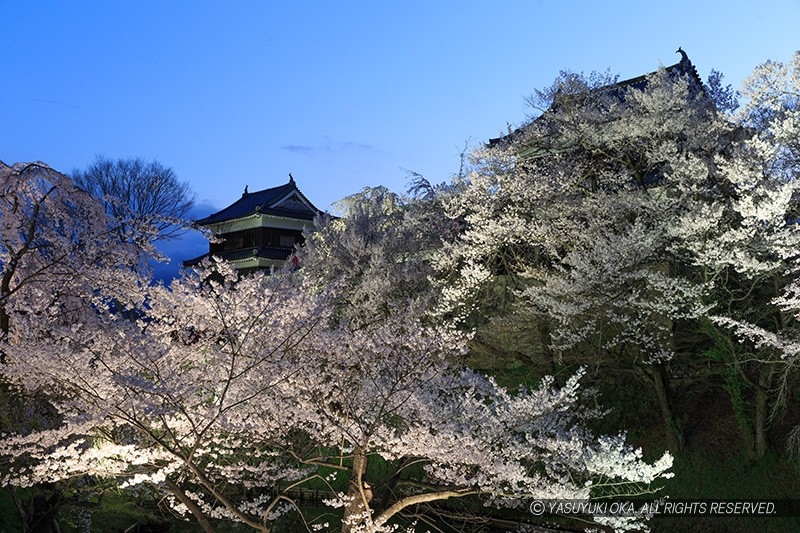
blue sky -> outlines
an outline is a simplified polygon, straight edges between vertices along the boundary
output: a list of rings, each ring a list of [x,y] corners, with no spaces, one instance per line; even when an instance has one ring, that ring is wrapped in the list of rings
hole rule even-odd
[[[712,68],[723,72],[726,82],[737,86],[757,64],[769,59],[786,61],[799,46],[797,25],[800,20],[800,0],[726,1],[469,1],[337,2],[203,1],[44,1],[0,0],[0,58],[4,75],[0,76],[0,160],[9,163],[40,160],[63,172],[87,166],[96,156],[153,158],[174,169],[196,192],[201,215],[237,200],[246,184],[251,191],[285,183],[291,171],[302,191],[321,209],[367,186],[384,185],[398,192],[405,190],[409,169],[441,182],[458,170],[459,154],[467,141],[472,147],[526,119],[525,97],[550,83],[562,69],[588,73],[608,69],[626,79],[678,62],[677,46],[684,48],[704,79]],[[178,260],[204,251],[196,237],[169,249]]]

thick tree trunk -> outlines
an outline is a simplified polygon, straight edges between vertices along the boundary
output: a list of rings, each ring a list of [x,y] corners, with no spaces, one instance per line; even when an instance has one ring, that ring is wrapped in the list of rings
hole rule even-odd
[[[369,512],[369,505],[373,497],[372,489],[369,484],[364,481],[367,470],[367,457],[362,448],[355,448],[353,460],[353,466],[348,486],[347,496],[352,499],[345,507],[343,519],[342,533],[350,533],[355,530],[367,520],[369,520],[369,516],[364,514]]]
[[[57,515],[62,503],[63,495],[57,490],[50,491],[50,485],[44,486],[40,485],[42,492],[37,492],[29,499],[24,501],[18,498],[15,493],[8,491],[16,508],[22,526],[21,533],[56,533],[60,531],[57,521]]]
[[[759,372],[758,386],[756,390],[755,401],[754,432],[754,459],[760,459],[765,455],[767,450],[767,431],[769,423],[769,390],[771,385],[773,370],[769,365],[763,365]]]
[[[551,374],[556,375],[557,371],[556,360],[556,356],[551,346],[551,329],[549,320],[545,318],[537,319],[537,328],[540,339],[540,344],[542,347],[542,354],[548,365]]]
[[[207,533],[214,533],[215,530],[209,519],[205,515],[195,502],[190,499],[177,484],[168,478],[167,477],[166,484],[170,491],[188,508],[195,518],[202,529]]]
[[[3,337],[8,334],[10,330],[10,321],[8,313],[6,311],[4,306],[0,306],[0,333]]]
[[[6,309],[6,299],[8,298],[10,290],[10,283],[11,277],[9,272],[7,270],[0,280],[0,297],[3,301],[0,301],[0,337],[3,341],[7,341],[8,334],[10,331],[10,317]],[[4,351],[0,348],[0,364],[4,364],[6,361],[6,356]]]
[[[377,495],[377,504],[372,506],[373,511],[378,514],[386,509],[392,503],[394,494],[396,494],[396,489],[401,477],[402,470],[414,459],[406,458],[402,458],[395,467],[391,475],[384,481],[380,484],[381,488]],[[376,489],[373,487],[373,495]]]
[[[658,401],[666,434],[668,448],[673,453],[681,451],[684,447],[685,439],[682,428],[675,415],[666,372],[662,364],[653,364],[648,369],[648,373],[654,386]]]
[[[0,337],[3,341],[7,341],[7,336],[10,330],[10,317],[6,311],[4,306],[0,305]],[[4,350],[0,347],[0,364],[6,364],[6,355]]]

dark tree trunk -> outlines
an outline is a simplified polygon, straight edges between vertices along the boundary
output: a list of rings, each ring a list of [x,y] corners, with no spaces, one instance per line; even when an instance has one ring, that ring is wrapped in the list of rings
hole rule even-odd
[[[63,501],[62,494],[48,485],[40,485],[41,492],[37,491],[32,498],[22,501],[12,491],[8,491],[15,506],[22,525],[21,533],[61,533],[56,518]]]
[[[12,272],[7,270],[0,280],[0,302],[0,339],[7,342],[7,337],[10,330],[10,318],[6,308],[6,300],[10,293],[10,283]],[[0,348],[0,364],[4,364],[6,361],[6,356],[4,351]]]
[[[766,453],[768,445],[767,442],[767,431],[769,423],[769,390],[771,386],[773,370],[769,365],[763,365],[760,369],[759,374],[758,387],[756,388],[755,403],[754,430],[754,459],[761,459]]]
[[[167,477],[166,484],[169,489],[191,512],[204,532],[209,533],[214,533],[215,529],[209,520],[195,502],[189,498],[177,484],[168,478]]]
[[[674,453],[680,451],[684,448],[685,440],[684,434],[681,426],[675,415],[666,370],[662,364],[652,364],[647,370],[655,389],[666,434],[667,444],[670,451]]]
[[[550,371],[553,375],[557,375],[556,355],[551,346],[551,329],[549,320],[545,318],[537,320],[537,327],[540,338],[540,344],[542,347],[542,354],[548,364]]]

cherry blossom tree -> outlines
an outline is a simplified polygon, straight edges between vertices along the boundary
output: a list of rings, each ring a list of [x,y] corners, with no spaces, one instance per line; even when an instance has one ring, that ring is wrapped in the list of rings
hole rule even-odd
[[[628,494],[651,490],[650,483],[669,474],[670,455],[650,465],[620,437],[594,437],[582,424],[585,414],[577,403],[580,374],[558,389],[550,379],[534,390],[509,393],[489,379],[451,362],[465,349],[466,336],[448,328],[424,326],[415,315],[396,313],[368,328],[352,328],[336,319],[326,295],[310,291],[294,276],[257,274],[235,281],[235,271],[218,262],[215,276],[181,278],[168,287],[140,286],[138,321],[122,320],[99,299],[96,320],[53,326],[50,342],[7,346],[9,376],[26,389],[49,389],[64,422],[57,428],[2,437],[3,484],[20,486],[84,476],[115,480],[122,488],[146,485],[171,496],[175,510],[190,513],[205,531],[213,530],[213,519],[237,521],[268,532],[276,519],[296,506],[290,491],[315,479],[332,484],[328,504],[342,507],[342,531],[390,531],[424,513],[424,504],[451,498],[482,496],[488,504],[525,507],[529,498],[598,496],[618,491]],[[367,471],[368,458],[375,456],[393,464],[395,474],[383,483]],[[347,486],[337,488],[329,473],[342,470]],[[425,467],[420,474],[404,476],[413,465]]]
[[[429,324],[448,324],[430,316],[439,294],[431,279],[435,274],[430,265],[431,257],[440,252],[443,243],[454,240],[461,227],[459,221],[447,217],[439,204],[445,193],[452,193],[458,186],[433,187],[424,182],[417,182],[422,193],[404,201],[382,189],[367,190],[346,200],[344,217],[318,225],[318,230],[308,236],[301,273],[309,283],[321,285],[338,294],[337,315],[347,318],[345,336],[360,338],[355,347],[376,354],[368,358],[357,357],[358,367],[346,367],[346,374],[332,381],[349,384],[335,394],[322,396],[324,402],[302,407],[303,411],[325,412],[330,425],[349,424],[327,444],[333,449],[338,441],[351,443],[353,458],[349,473],[348,491],[344,496],[349,521],[369,519],[373,526],[385,523],[387,512],[402,512],[407,507],[440,498],[473,495],[484,491],[447,491],[448,482],[440,492],[416,494],[393,503],[389,495],[401,495],[403,465],[425,462],[429,469],[428,487],[447,478],[437,478],[442,461],[462,472],[475,467],[469,462],[456,465],[452,443],[437,461],[407,447],[405,453],[396,453],[397,444],[381,444],[384,423],[396,433],[398,426],[422,429],[411,441],[416,447],[444,426],[440,413],[449,413],[460,423],[470,409],[458,398],[469,397],[468,405],[501,405],[512,396],[474,372],[458,373],[464,339],[459,339],[451,326],[441,326],[450,338],[442,345],[421,350],[410,349],[402,338],[418,329],[420,319]],[[500,424],[477,440],[491,456],[497,442],[522,458],[526,452],[513,448],[507,440],[521,437],[507,432],[514,424]],[[370,478],[365,491],[363,480],[368,477],[367,456],[377,453],[385,459],[392,458],[397,471],[380,485]],[[435,416],[423,421],[416,396],[423,393],[431,395],[436,405]],[[559,425],[567,426],[575,411],[574,397],[569,398],[566,418]],[[546,380],[534,395],[555,393],[551,381]],[[373,495],[380,502],[376,517],[367,513]],[[461,444],[468,438],[464,428],[451,427]],[[406,391],[398,398],[387,397],[381,390]],[[379,338],[386,355],[379,355],[382,350],[371,348]],[[538,460],[533,454],[522,461],[531,466]],[[575,378],[564,390],[577,391]],[[484,463],[490,459],[488,454],[478,461],[473,455],[469,460]],[[404,371],[406,364],[413,364],[414,374]],[[390,403],[375,405],[372,396]],[[329,380],[330,375],[320,372],[317,379]],[[342,458],[332,457],[326,461],[341,464]],[[329,397],[352,399],[330,403]],[[303,397],[317,400],[319,396],[310,392]],[[442,343],[442,332],[430,337]],[[316,387],[313,376],[303,382]],[[335,344],[352,345],[351,339]],[[436,447],[431,443],[424,448],[431,451]],[[419,486],[418,480],[410,482],[412,487]]]
[[[120,285],[118,268],[135,264],[139,261],[138,252],[128,244],[115,242],[108,220],[100,203],[88,194],[79,190],[69,178],[42,163],[18,163],[10,167],[0,162],[0,265],[2,272],[0,283],[0,331],[10,341],[32,335],[42,313],[63,321],[72,320],[74,314],[86,309],[91,299],[91,291],[103,282]]]
[[[734,313],[744,309],[743,296],[761,311],[769,299],[747,288],[772,285],[796,248],[796,231],[785,222],[792,211],[795,183],[768,171],[753,156],[749,131],[720,113],[692,73],[663,69],[643,80],[620,84],[595,83],[567,74],[544,94],[549,102],[542,116],[478,152],[463,191],[450,197],[449,216],[465,221],[466,228],[457,243],[447,244],[435,261],[442,272],[457,272],[442,289],[445,297],[441,313],[454,313],[464,322],[477,311],[482,295],[497,292],[499,278],[514,305],[521,329],[537,323],[533,341],[547,347],[543,352],[553,359],[610,364],[626,361],[647,372],[659,402],[671,449],[682,447],[682,434],[672,407],[665,364],[679,354],[694,357],[695,346],[681,345],[681,340],[696,334],[711,313]]]
[[[544,324],[540,341],[554,359],[580,350],[590,361],[615,359],[632,352],[649,361],[653,383],[659,391],[665,391],[661,361],[671,358],[672,323],[699,312],[699,294],[689,282],[670,275],[671,259],[664,254],[670,238],[666,229],[679,211],[682,198],[665,194],[663,183],[671,172],[690,164],[708,174],[708,165],[698,154],[710,137],[693,134],[707,128],[712,111],[688,78],[661,70],[647,80],[647,88],[585,83],[573,75],[564,77],[548,95],[552,102],[545,113],[499,142],[477,153],[466,192],[452,197],[449,215],[466,220],[467,228],[460,241],[438,256],[442,270],[459,269],[461,273],[445,291],[451,305],[443,310],[459,312],[466,320],[481,292],[491,290],[498,276],[505,277],[521,312]],[[662,393],[662,409],[667,427],[675,426],[667,393]],[[669,431],[672,449],[680,448],[680,431]]]
[[[755,455],[763,455],[767,448],[766,429],[770,421],[787,407],[792,378],[796,373],[797,364],[798,272],[795,263],[800,253],[797,224],[800,166],[800,54],[796,51],[790,64],[769,61],[757,67],[745,82],[743,92],[747,102],[739,117],[754,133],[743,146],[748,162],[735,169],[742,188],[759,192],[742,195],[742,216],[748,233],[730,236],[726,241],[741,240],[760,243],[762,260],[751,265],[773,274],[773,285],[767,295],[773,297],[769,306],[763,306],[760,313],[720,313],[712,318],[715,322],[735,332],[742,342],[734,353],[736,367],[755,394]],[[795,454],[800,440],[800,431],[796,430],[791,433]]]
[[[382,187],[368,188],[337,203],[342,216],[317,219],[314,230],[305,232],[305,247],[298,250],[302,267],[301,273],[311,285],[321,288],[336,296],[338,313],[355,327],[367,326],[398,311],[399,306],[403,313],[421,316],[427,314],[437,296],[429,280],[433,273],[428,258],[448,235],[448,224],[441,211],[433,208],[431,197],[426,200],[405,198]]]
[[[66,176],[42,163],[19,163],[9,166],[0,161],[0,334],[3,344],[0,348],[0,361],[4,362],[11,346],[22,351],[29,343],[53,341],[52,328],[94,320],[98,287],[113,288],[118,306],[132,306],[125,296],[127,288],[144,282],[130,268],[141,263],[141,253],[149,245],[134,246],[133,240],[119,242],[101,203],[80,189]],[[48,394],[32,394],[12,386],[7,379],[8,366],[0,364],[0,432],[48,427],[60,422],[47,400]],[[49,497],[41,498],[45,505],[40,505],[38,499],[21,499],[13,495],[25,522],[51,520],[61,499],[59,488],[45,490]]]
[[[297,406],[299,423],[327,449],[337,449],[338,453],[323,459],[328,467],[350,460],[347,490],[331,503],[345,507],[343,531],[384,531],[398,518],[428,520],[426,504],[447,499],[482,496],[488,505],[525,508],[531,499],[586,498],[620,490],[623,495],[650,491],[649,485],[672,464],[668,454],[652,466],[641,462],[641,453],[625,445],[623,436],[594,438],[583,426],[577,396],[580,372],[559,389],[548,378],[537,389],[512,394],[480,374],[453,366],[454,350],[465,346],[462,334],[421,327],[418,321],[393,317],[374,329],[340,330],[348,339],[338,339],[328,350],[338,350],[341,363],[320,362],[325,368],[293,383],[302,392]],[[393,473],[387,481],[371,476],[367,468],[369,456],[378,456],[391,463]],[[402,475],[412,464],[425,469],[422,478]],[[320,419],[308,420],[309,412],[317,413]]]
[[[4,482],[21,486],[79,476],[117,477],[124,486],[148,482],[173,495],[179,508],[191,512],[205,530],[212,530],[208,517],[231,518],[261,527],[246,510],[259,507],[258,501],[238,500],[234,505],[224,487],[234,485],[247,492],[248,487],[274,486],[278,480],[293,481],[304,472],[285,464],[269,447],[286,432],[285,419],[276,414],[283,402],[275,399],[277,384],[298,370],[293,350],[319,319],[314,302],[290,297],[291,290],[265,282],[259,275],[243,280],[233,290],[230,270],[221,282],[192,277],[170,286],[139,286],[138,321],[122,320],[113,308],[97,314],[94,320],[53,327],[51,342],[8,347],[7,373],[28,390],[50,390],[57,394],[52,400],[64,418],[61,427],[5,439],[4,447],[18,467],[8,469]]]

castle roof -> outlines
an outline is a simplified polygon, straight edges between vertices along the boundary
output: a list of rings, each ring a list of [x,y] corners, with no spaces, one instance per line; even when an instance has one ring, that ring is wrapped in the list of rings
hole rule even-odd
[[[249,216],[257,213],[279,217],[308,220],[312,220],[322,212],[312,204],[298,188],[291,173],[287,184],[254,192],[248,192],[246,187],[240,199],[227,207],[202,219],[196,220],[194,225],[201,226],[207,226]]]

